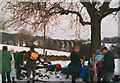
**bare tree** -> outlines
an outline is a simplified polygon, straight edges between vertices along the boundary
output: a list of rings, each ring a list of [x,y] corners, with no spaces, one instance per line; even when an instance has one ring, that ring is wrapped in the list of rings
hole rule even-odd
[[[108,0],[104,0],[104,2],[100,2],[99,0],[87,0],[87,2],[85,2],[81,0],[81,2],[74,2],[72,1],[68,3],[64,2],[49,2],[51,1],[43,2],[7,2],[8,4],[6,5],[7,9],[9,9],[13,15],[10,19],[5,22],[5,25],[7,25],[7,27],[13,27],[16,29],[14,26],[15,26],[16,24],[18,29],[20,26],[24,26],[22,27],[26,28],[26,26],[31,26],[31,28],[30,29],[35,31],[40,30],[42,31],[43,29],[44,23],[46,23],[48,27],[51,22],[56,22],[53,24],[58,24],[56,23],[60,20],[56,19],[59,18],[60,15],[72,15],[71,18],[71,27],[76,26],[76,30],[77,32],[79,28],[80,29],[81,26],[90,26],[91,28],[91,50],[90,55],[91,55],[96,52],[94,51],[97,49],[101,46],[101,23],[102,19],[111,14],[120,10],[120,7],[112,8],[110,6],[110,2],[111,4],[112,0],[110,0],[107,2]],[[96,1],[98,2],[95,2]]]
[[[23,42],[24,44],[25,42],[26,46],[30,46],[30,45],[32,42],[33,38],[32,33],[27,30],[23,29],[21,29],[17,35],[17,37],[16,37],[18,41],[19,41],[21,46],[23,46]]]

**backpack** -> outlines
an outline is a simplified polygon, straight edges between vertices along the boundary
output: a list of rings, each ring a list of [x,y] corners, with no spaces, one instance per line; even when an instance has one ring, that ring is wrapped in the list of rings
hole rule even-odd
[[[101,69],[103,68],[103,60],[99,60],[101,61],[98,61],[97,66],[98,66],[97,71],[97,72]]]
[[[30,59],[34,60],[38,60],[37,59],[39,55],[38,53],[34,52],[33,51],[30,55]]]

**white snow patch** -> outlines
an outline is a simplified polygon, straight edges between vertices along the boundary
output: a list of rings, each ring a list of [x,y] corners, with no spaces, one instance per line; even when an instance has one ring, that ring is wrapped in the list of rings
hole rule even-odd
[[[116,46],[116,44],[106,43],[105,42],[105,46],[110,50],[110,49],[112,45]]]
[[[115,59],[115,71],[114,69],[115,72],[113,73],[118,74],[120,75],[120,59]]]
[[[52,64],[59,64],[57,63],[61,64],[61,67],[65,67],[71,62],[69,61],[51,61]]]
[[[10,45],[0,44],[0,50],[2,50],[2,46],[8,46],[8,51],[12,50],[13,48],[15,52],[18,51],[19,52],[25,50],[25,51],[29,51],[31,49],[28,47],[23,47]],[[47,53],[47,55],[55,55],[60,56],[61,55],[70,56],[70,53],[68,52],[58,51],[46,49]],[[39,48],[35,48],[35,52],[36,50],[39,54],[43,54],[43,49]]]

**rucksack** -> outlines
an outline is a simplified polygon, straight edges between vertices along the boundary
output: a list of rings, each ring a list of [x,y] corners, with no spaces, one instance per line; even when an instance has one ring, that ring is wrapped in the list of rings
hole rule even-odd
[[[101,61],[98,61],[97,66],[98,66],[97,71],[97,72],[101,69],[103,68],[103,60],[99,60]]]
[[[34,52],[33,52],[30,54],[30,56],[31,54],[30,59],[34,60],[38,60],[37,59],[39,55],[38,53]]]

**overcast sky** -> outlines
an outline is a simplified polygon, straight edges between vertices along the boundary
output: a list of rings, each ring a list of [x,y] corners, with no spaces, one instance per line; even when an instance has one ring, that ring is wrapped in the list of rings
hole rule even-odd
[[[79,37],[76,37],[75,33],[76,29],[74,28],[72,29],[68,28],[69,24],[69,20],[70,20],[68,15],[64,15],[60,17],[62,21],[61,21],[60,25],[57,25],[61,28],[58,28],[54,27],[54,29],[51,25],[52,28],[50,28],[47,34],[47,36],[55,39],[64,39],[68,40],[66,39],[71,40],[72,38],[72,40],[77,38]],[[106,17],[102,20],[101,27],[101,35],[102,39],[105,37],[111,37],[118,36],[118,17],[116,16],[117,17],[113,17],[113,15],[110,15]],[[84,27],[83,26],[79,27],[80,29],[80,38],[85,39],[91,38],[90,37],[91,35],[90,26]],[[43,32],[38,31],[37,35],[43,35]],[[14,32],[12,29],[10,32]],[[2,18],[2,15],[1,16]]]
[[[62,28],[57,28],[56,30],[56,27],[50,29],[50,33],[47,33],[47,36],[51,37],[55,39],[67,39],[71,40],[72,39],[76,39],[75,30],[76,32],[75,28],[71,29],[68,28],[69,24],[69,20],[67,15],[66,17],[65,15],[61,17],[62,19],[62,21],[59,26]],[[116,15],[115,17],[112,15],[110,15],[106,17],[102,20],[101,25],[101,38],[103,39],[105,37],[113,37],[118,36],[118,18]],[[91,30],[89,25],[88,27],[79,27],[80,29],[80,36],[82,39],[86,39],[90,38],[91,34]],[[38,35],[43,35],[43,34],[42,32],[38,32]]]

